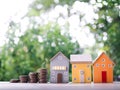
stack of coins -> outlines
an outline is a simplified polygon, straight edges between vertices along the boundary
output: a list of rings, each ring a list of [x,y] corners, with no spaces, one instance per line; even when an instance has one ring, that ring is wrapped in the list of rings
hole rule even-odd
[[[37,83],[38,82],[37,73],[35,72],[30,72],[29,75],[29,82],[32,83]]]
[[[47,69],[40,69],[40,70],[38,74],[39,83],[47,83]]]
[[[17,83],[21,81],[18,79],[12,79],[11,78],[10,83]]]
[[[28,81],[28,75],[21,75],[20,77],[19,75],[20,82],[23,83],[27,83]]]

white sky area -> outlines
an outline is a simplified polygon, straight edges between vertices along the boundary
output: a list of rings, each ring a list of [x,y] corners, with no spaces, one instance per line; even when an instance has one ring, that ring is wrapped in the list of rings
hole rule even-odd
[[[7,32],[8,25],[10,21],[11,20],[20,21],[20,18],[25,15],[25,14],[28,10],[28,7],[29,3],[33,0],[0,0],[0,13],[1,11],[0,16],[0,45],[1,47],[4,43],[6,39],[5,36],[6,30]]]
[[[93,8],[93,7],[85,3],[82,3],[78,1],[77,1],[73,4],[72,8],[73,8],[70,12],[71,14],[79,11],[80,15],[84,15],[84,16],[80,22],[79,17],[79,15],[74,14],[69,17],[70,18],[65,18],[65,19],[61,17],[58,19],[58,23],[61,25],[64,25],[66,21],[68,21],[70,25],[70,28],[69,28],[71,36],[76,39],[77,39],[81,46],[81,47],[88,46],[92,46],[95,42],[95,40],[93,34],[91,34],[89,28],[84,26],[86,22],[87,23],[94,23],[93,18],[98,18],[98,16],[94,13]],[[14,21],[18,22],[22,19],[20,18],[25,15],[28,10],[28,8],[29,4],[34,0],[0,0],[0,12],[1,10],[0,19],[0,45],[1,47],[4,43],[6,39],[5,37],[5,33],[7,29],[8,24],[10,20],[14,20]],[[43,18],[47,23],[47,20],[55,20],[58,16],[59,18],[59,13],[62,13],[64,17],[67,17],[68,13],[67,12],[67,5],[63,6],[58,5],[58,6],[54,7],[56,8],[50,12],[46,15],[44,14],[39,17]],[[22,21],[23,28],[25,28],[25,25],[29,24],[27,23],[29,22],[25,19],[26,20]],[[95,3],[95,0],[91,0],[91,3]],[[42,20],[40,21],[38,17],[39,24]]]

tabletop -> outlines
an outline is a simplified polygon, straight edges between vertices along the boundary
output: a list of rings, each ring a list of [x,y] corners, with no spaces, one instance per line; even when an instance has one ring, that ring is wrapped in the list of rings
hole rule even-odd
[[[87,83],[83,84],[85,83],[80,84],[76,83],[78,84],[73,83],[75,84],[71,83],[63,84],[57,84],[47,83],[43,84],[39,83],[14,83],[4,82],[0,82],[0,90],[120,90],[120,83],[118,82],[104,84],[106,83],[103,84],[101,83],[102,84],[98,83],[97,84],[91,83]]]

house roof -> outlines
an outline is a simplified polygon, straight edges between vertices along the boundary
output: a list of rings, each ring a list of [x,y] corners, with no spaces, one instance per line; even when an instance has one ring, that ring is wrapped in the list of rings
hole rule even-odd
[[[92,60],[91,55],[87,54],[76,54],[74,55],[70,55],[70,62],[92,62]]]
[[[93,62],[93,66],[95,62],[103,55],[104,55],[109,58],[110,61],[115,65],[115,63],[110,59],[105,52],[102,52]]]
[[[67,59],[69,63],[69,60],[63,53],[59,51],[59,52],[50,59],[50,61],[54,60],[57,56],[61,54],[65,59],[66,57],[66,61]]]

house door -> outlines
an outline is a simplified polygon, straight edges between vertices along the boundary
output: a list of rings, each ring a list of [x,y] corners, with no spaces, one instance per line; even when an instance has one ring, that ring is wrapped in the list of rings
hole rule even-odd
[[[80,83],[84,83],[84,71],[82,70],[80,70]]]
[[[102,71],[102,83],[106,83],[107,81],[107,72],[106,71]]]
[[[57,83],[62,83],[62,77],[63,79],[62,73],[58,73],[57,78]]]

